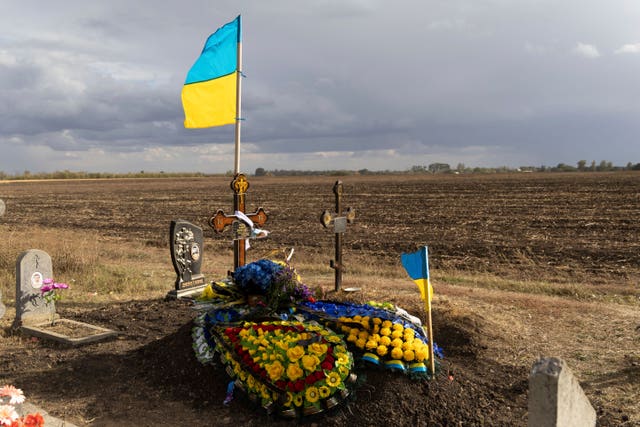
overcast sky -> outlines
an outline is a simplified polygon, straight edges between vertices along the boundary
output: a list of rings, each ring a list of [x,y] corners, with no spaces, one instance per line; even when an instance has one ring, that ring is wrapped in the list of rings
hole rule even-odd
[[[180,94],[187,72],[198,57],[208,35],[241,13],[243,22],[243,92],[241,170],[252,174],[257,169],[338,169],[403,170],[436,162],[472,166],[575,165],[578,160],[606,160],[618,165],[640,162],[640,3],[636,0],[395,0],[259,0],[251,1],[227,0],[132,0],[77,1],[2,0],[0,27],[0,170],[9,173],[64,170],[105,172],[172,171],[226,172],[234,168],[234,125],[197,130],[185,129]]]

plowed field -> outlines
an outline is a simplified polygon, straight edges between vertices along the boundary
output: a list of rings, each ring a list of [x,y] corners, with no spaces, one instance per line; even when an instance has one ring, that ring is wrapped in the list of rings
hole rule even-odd
[[[356,223],[349,225],[344,241],[345,253],[396,264],[400,253],[421,245],[430,245],[432,269],[455,269],[513,275],[520,279],[525,278],[576,282],[629,280],[637,284],[640,273],[640,173],[541,174],[450,176],[395,176],[349,177],[344,179],[343,207],[354,207],[357,212]],[[9,226],[31,224],[146,242],[151,245],[167,247],[169,222],[180,217],[205,228],[206,244],[213,253],[229,248],[228,236],[215,234],[207,225],[207,219],[219,209],[232,214],[232,195],[228,178],[199,179],[159,180],[60,181],[17,183],[0,186],[7,208],[3,222]],[[264,228],[271,231],[270,239],[253,244],[257,250],[291,246],[307,254],[332,257],[333,247],[331,232],[323,229],[319,222],[321,211],[334,208],[333,184],[337,180],[331,177],[297,178],[267,178],[251,178],[247,199],[247,211],[263,206],[270,216]]]
[[[428,244],[435,292],[434,309],[435,339],[445,350],[444,368],[436,380],[420,383],[374,370],[361,373],[365,381],[347,407],[307,422],[330,426],[527,425],[527,374],[538,356],[562,356],[576,374],[598,414],[599,426],[640,426],[640,314],[640,173],[544,174],[344,177],[344,207],[356,208],[356,222],[349,225],[344,239],[345,281],[363,287],[360,293],[328,295],[337,298],[389,300],[424,318],[424,310],[414,285],[406,279],[398,261],[400,254]],[[191,312],[186,302],[162,301],[163,294],[149,300],[91,304],[61,304],[62,315],[120,331],[119,339],[74,350],[10,334],[11,308],[0,322],[4,328],[0,343],[0,381],[22,387],[31,400],[79,425],[291,425],[290,421],[274,420],[251,408],[239,395],[230,406],[223,406],[227,380],[221,368],[201,367],[192,355],[189,334]],[[204,260],[230,255],[229,233],[217,235],[206,225],[209,217],[219,209],[232,214],[230,178],[21,182],[0,184],[0,196],[8,208],[0,221],[6,234],[33,226],[123,243],[140,244],[152,251],[166,251],[167,268],[171,270],[168,249],[169,222],[179,218],[201,225],[205,231]],[[249,212],[261,206],[268,212],[269,238],[252,242],[251,260],[278,248],[295,247],[295,259],[316,260],[312,278],[333,258],[333,233],[319,225],[321,211],[334,208],[333,177],[287,178],[251,177],[247,201]],[[331,284],[326,277],[321,285],[330,293]],[[542,282],[547,290],[530,290]]]

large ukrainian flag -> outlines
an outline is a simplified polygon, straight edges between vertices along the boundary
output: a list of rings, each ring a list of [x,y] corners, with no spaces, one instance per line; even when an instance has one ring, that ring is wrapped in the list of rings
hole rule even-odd
[[[220,28],[208,38],[201,54],[188,73],[182,92],[182,101],[185,114],[184,128],[199,128],[219,126],[236,123],[237,113],[238,58],[238,46],[241,42],[241,19],[239,15],[236,19]]]

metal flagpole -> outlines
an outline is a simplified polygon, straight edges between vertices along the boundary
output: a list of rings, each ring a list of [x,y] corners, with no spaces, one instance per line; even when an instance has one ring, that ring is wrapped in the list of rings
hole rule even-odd
[[[242,71],[242,61],[241,22],[241,17],[239,17],[239,22],[237,50],[237,76],[236,99],[236,112],[235,143],[235,160],[234,175],[240,174],[240,150],[241,128],[241,93]]]

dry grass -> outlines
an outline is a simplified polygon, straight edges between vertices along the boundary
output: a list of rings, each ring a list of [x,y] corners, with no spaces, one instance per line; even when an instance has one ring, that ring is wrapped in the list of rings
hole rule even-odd
[[[15,297],[15,279],[16,259],[24,251],[30,249],[41,249],[51,255],[55,279],[69,283],[72,287],[64,295],[65,300],[78,302],[141,299],[157,297],[172,289],[175,278],[168,249],[146,245],[142,242],[125,241],[73,232],[36,227],[9,230],[0,226],[0,232],[4,237],[0,242],[0,285],[5,303],[12,302]],[[541,281],[507,279],[486,273],[470,273],[455,271],[432,271],[432,282],[473,288],[493,289],[525,294],[555,296],[582,301],[597,301],[629,305],[640,305],[640,288],[638,284],[556,283]],[[349,254],[344,256],[346,266],[343,276],[343,287],[371,287],[391,281],[406,285],[411,284],[400,264],[387,264],[363,255]],[[329,256],[322,258],[299,251],[294,253],[292,263],[310,286],[333,289],[334,272],[329,266]],[[207,254],[205,241],[204,264],[203,273],[211,280],[224,277],[233,264],[231,247],[226,253]],[[251,257],[282,256],[284,250],[259,253],[249,253]]]

